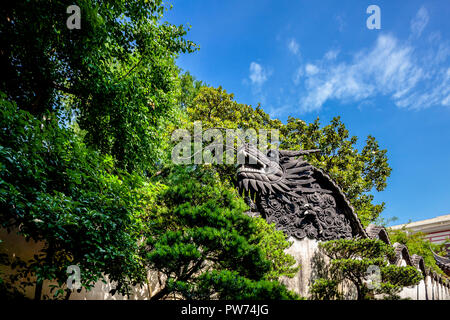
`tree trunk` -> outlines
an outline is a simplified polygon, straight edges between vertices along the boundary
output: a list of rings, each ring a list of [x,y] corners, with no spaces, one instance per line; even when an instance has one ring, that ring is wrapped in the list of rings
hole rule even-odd
[[[34,301],[35,299],[37,301],[41,299],[43,283],[43,281],[37,281],[36,283],[35,292]]]
[[[37,280],[36,284],[34,300],[41,300],[43,284],[44,280],[43,278],[41,281]],[[52,259],[54,252],[54,248],[53,246],[49,244],[49,245],[46,256],[44,261],[44,265],[49,264],[51,264]]]
[[[152,300],[159,300],[163,298],[168,292],[167,287],[165,287],[162,289],[149,299]]]

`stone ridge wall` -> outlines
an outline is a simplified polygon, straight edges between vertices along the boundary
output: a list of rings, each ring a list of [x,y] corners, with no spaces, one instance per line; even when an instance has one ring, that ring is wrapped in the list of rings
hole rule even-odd
[[[281,281],[290,289],[304,297],[309,297],[309,288],[313,281],[321,276],[321,266],[329,261],[318,249],[319,241],[306,238],[301,240],[291,237],[288,240],[293,242],[292,246],[285,251],[292,255],[301,266],[297,275],[292,278],[282,278]],[[70,296],[70,300],[147,300],[160,289],[162,284],[161,277],[156,272],[149,272],[148,278],[149,282],[141,287],[135,287],[132,296],[128,297],[117,294],[112,295],[108,292],[115,287],[110,283],[99,282],[89,291],[73,292]],[[445,281],[439,276],[427,269],[420,268],[424,275],[424,279],[417,285],[411,288],[406,288],[399,294],[403,298],[409,298],[415,300],[450,300],[450,283]],[[0,237],[3,241],[2,246],[3,252],[7,253],[10,257],[18,256],[25,260],[30,259],[42,248],[43,244],[35,242],[26,242],[24,238],[18,235],[14,232],[8,234],[5,229],[0,229]],[[406,255],[402,254],[395,263],[399,265],[412,265],[413,261]],[[49,285],[53,284],[49,281],[45,281],[43,287],[43,295],[47,295],[51,297]],[[29,286],[24,294],[31,299],[34,297],[34,286]],[[354,299],[355,295],[351,291],[349,286],[346,299]],[[12,271],[4,266],[0,268],[1,273],[11,273]],[[396,250],[403,254],[404,250]]]
[[[306,238],[300,240],[290,237],[289,240],[293,242],[292,246],[285,251],[292,255],[301,266],[301,268],[297,275],[292,278],[284,278],[281,280],[289,289],[294,291],[304,297],[310,297],[309,288],[313,281],[321,276],[321,266],[330,260],[320,252],[318,247],[319,241]],[[427,269],[423,270],[418,268],[425,277],[419,284],[412,287],[405,287],[399,294],[401,298],[408,298],[414,300],[450,300],[450,283],[445,281],[439,276]],[[356,299],[355,292],[352,292],[352,286],[346,286],[345,293],[346,299]],[[392,262],[400,266],[412,265],[410,261],[402,257],[400,259]]]
[[[414,300],[450,300],[450,288],[448,282],[446,283],[439,277],[434,276],[432,272],[427,272],[423,274],[424,278],[419,284],[412,287],[405,287],[399,294],[401,298],[408,298]],[[401,265],[407,265],[407,261],[402,259]]]
[[[391,263],[401,266],[413,266],[420,271],[421,271],[424,279],[417,285],[413,287],[408,287],[403,289],[399,295],[403,298],[408,298],[416,300],[450,300],[450,281],[444,278],[429,268],[425,266],[423,258],[415,254],[411,255],[408,249],[405,245],[398,243],[391,244],[387,231],[384,227],[371,224],[366,229],[367,235],[373,239],[378,239],[394,247],[396,255],[394,259]]]

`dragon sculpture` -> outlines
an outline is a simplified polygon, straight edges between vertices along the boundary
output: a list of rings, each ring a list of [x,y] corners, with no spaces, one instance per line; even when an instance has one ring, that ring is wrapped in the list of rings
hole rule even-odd
[[[311,165],[303,159],[303,155],[320,151],[316,150],[288,151],[284,150],[268,150],[266,155],[251,144],[243,144],[238,153],[238,158],[243,159],[238,169],[237,175],[239,189],[251,195],[247,198],[250,203],[253,215],[260,215],[270,223],[275,223],[277,229],[283,230],[287,235],[300,239],[306,238],[321,240],[328,240],[344,238],[368,237],[352,207],[341,190],[325,172]]]
[[[246,199],[250,207],[249,216],[261,216],[271,223],[275,223],[277,229],[283,231],[287,236],[291,236],[300,240],[306,238],[324,241],[337,239],[366,238],[378,239],[393,247],[396,255],[389,262],[400,266],[403,260],[409,265],[421,270],[424,276],[429,276],[437,283],[443,283],[442,278],[433,270],[425,267],[423,257],[415,254],[411,255],[405,245],[398,243],[391,244],[387,230],[383,227],[370,224],[365,230],[353,208],[340,188],[324,171],[313,166],[303,159],[303,156],[320,150],[302,150],[298,151],[276,150],[269,150],[264,153],[251,144],[243,144],[238,151],[238,162],[237,179],[238,187],[242,193],[248,194]],[[441,257],[434,253],[437,264],[446,274],[450,276],[450,258]],[[450,282],[444,280],[445,286],[450,287]]]

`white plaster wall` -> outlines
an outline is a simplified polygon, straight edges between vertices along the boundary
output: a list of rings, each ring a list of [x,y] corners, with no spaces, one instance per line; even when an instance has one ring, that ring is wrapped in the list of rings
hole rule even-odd
[[[434,281],[434,290],[435,294],[434,296],[434,300],[440,300],[439,287],[439,283],[436,281]]]
[[[399,294],[400,297],[405,299],[409,299],[416,300],[417,298],[417,285],[410,287],[404,287],[400,293]]]
[[[147,284],[140,287],[135,287],[132,292],[129,298],[119,294],[112,295],[108,293],[115,287],[111,282],[104,283],[100,281],[89,291],[83,290],[79,293],[75,291],[71,293],[70,300],[108,300],[147,299],[158,291],[160,286],[156,272],[149,272],[148,276],[150,287],[150,291]],[[17,234],[17,230],[13,230],[10,234],[4,229],[0,228],[0,238],[3,242],[0,245],[0,252],[6,253],[10,258],[19,257],[25,261],[33,258],[33,255],[38,253],[44,246],[43,242],[26,241],[24,237]],[[57,283],[47,280],[43,282],[42,295],[43,299],[46,295],[51,298],[54,294],[50,292],[50,285]],[[25,287],[24,295],[28,298],[33,299],[35,294],[35,285]],[[0,266],[0,272],[4,275],[12,274],[15,272],[6,266]],[[31,277],[30,280],[35,283],[36,281],[35,277]]]
[[[314,271],[313,269],[312,260],[314,256],[319,254],[318,251],[318,246],[319,242],[316,240],[312,240],[307,238],[300,240],[290,237],[287,241],[293,242],[292,246],[286,250],[287,253],[292,255],[301,267],[297,275],[292,278],[288,278],[284,277],[281,280],[287,287],[289,289],[304,297],[309,297],[309,289]]]
[[[433,294],[433,282],[430,276],[426,276],[427,292],[428,301],[429,300],[433,300],[434,295]]]
[[[421,280],[417,287],[418,289],[417,299],[420,300],[426,300],[426,294],[425,281],[423,280]]]
[[[70,296],[70,300],[147,300],[157,292],[160,288],[158,272],[149,271],[147,278],[149,279],[149,283],[139,286],[134,287],[129,297],[117,293],[112,295],[108,292],[115,287],[109,280],[105,285],[102,281],[97,282],[94,288],[89,291],[83,290],[80,293],[76,292],[72,292]]]
[[[10,259],[18,257],[25,261],[32,259],[34,254],[36,254],[44,247],[44,243],[40,242],[36,242],[31,240],[27,242],[24,237],[17,234],[16,230],[14,230],[10,233],[7,232],[6,229],[0,228],[0,238],[3,242],[0,245],[0,252],[8,255]],[[16,273],[7,266],[0,266],[0,273],[5,277],[11,274]],[[34,297],[34,287],[25,287],[24,295],[30,298]],[[36,281],[36,277],[30,277],[30,281],[34,282]]]
[[[431,298],[432,296],[432,300],[438,300],[437,295],[436,287],[436,283],[434,279],[432,277],[432,282],[431,280],[432,285],[431,289],[432,293]]]

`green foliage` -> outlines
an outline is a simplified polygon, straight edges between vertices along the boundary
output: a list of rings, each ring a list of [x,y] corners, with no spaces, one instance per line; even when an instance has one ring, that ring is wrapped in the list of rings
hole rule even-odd
[[[257,227],[256,240],[265,257],[272,262],[271,270],[266,274],[266,279],[271,280],[278,280],[281,276],[292,277],[300,270],[301,266],[294,267],[296,261],[293,256],[285,253],[285,250],[289,248],[293,243],[287,241],[286,235],[281,231],[275,229],[275,223],[268,224],[264,218],[257,217],[253,219]]]
[[[229,93],[220,86],[216,88],[201,85],[196,91],[196,95],[191,104],[187,105],[186,110],[188,118],[186,128],[193,132],[193,123],[197,121],[201,121],[203,130],[214,128],[240,129],[243,136],[246,129],[267,129],[278,128],[283,124],[278,120],[273,120],[264,112],[259,105],[255,110],[249,105],[237,103],[234,99],[234,95]],[[225,164],[216,166],[221,178],[233,182],[236,186],[235,166]],[[237,143],[244,137],[234,137],[235,141],[233,144],[234,148],[238,147]],[[189,84],[191,87],[195,85],[198,86],[197,82]],[[222,131],[223,137],[226,138],[226,132]]]
[[[356,136],[350,137],[347,129],[338,116],[333,118],[330,124],[321,128],[319,119],[308,125],[299,119],[289,117],[286,125],[281,128],[283,138],[280,148],[293,150],[304,149],[320,149],[321,153],[310,155],[306,157],[313,165],[323,169],[334,179],[344,192],[356,211],[363,225],[366,226],[377,218],[384,208],[384,204],[373,204],[373,196],[369,193],[373,190],[382,191],[386,186],[386,181],[392,171],[387,162],[386,150],[381,149],[374,137],[368,135],[365,145],[361,151],[357,150],[355,146],[358,140]]]
[[[411,266],[400,267],[393,265],[389,265],[381,268],[381,276],[384,282],[380,283],[381,287],[378,291],[382,293],[387,293],[391,297],[395,298],[397,293],[404,287],[419,283],[423,278],[422,274],[415,268]]]
[[[407,225],[401,229],[396,230],[388,229],[390,239],[393,243],[397,242],[407,246],[408,250],[411,255],[416,254],[423,257],[426,266],[432,268],[432,270],[445,277],[445,273],[437,266],[433,254],[431,250],[435,252],[444,256],[447,254],[445,248],[445,243],[441,244],[436,244],[431,242],[425,238],[425,234],[421,232],[413,233],[407,231]]]
[[[127,293],[130,285],[144,283],[146,266],[165,273],[171,282],[198,285],[202,291],[209,282],[209,289],[219,293],[220,283],[231,285],[225,280],[216,283],[203,272],[206,263],[211,271],[231,270],[239,275],[240,289],[248,286],[247,293],[242,291],[243,297],[266,298],[273,291],[273,298],[295,297],[277,282],[271,281],[282,275],[291,276],[296,269],[290,267],[296,262],[282,251],[289,246],[281,232],[276,231],[262,219],[253,219],[242,213],[248,208],[231,186],[219,183],[213,170],[202,168],[177,167],[163,180],[167,185],[146,182],[141,178],[116,169],[112,158],[103,156],[86,147],[70,129],[59,127],[54,114],[48,114],[45,121],[40,121],[25,111],[19,110],[14,103],[1,100],[1,124],[4,129],[0,138],[1,148],[0,204],[2,209],[1,226],[10,229],[20,225],[20,233],[29,239],[45,241],[45,248],[31,261],[11,261],[10,265],[17,270],[15,280],[36,275],[40,284],[45,279],[55,279],[60,289],[67,278],[66,267],[75,263],[82,271],[82,286],[88,288],[106,276],[117,284],[115,291]],[[138,242],[144,236],[147,247],[142,256]],[[232,288],[223,288],[226,298]],[[34,285],[32,281],[22,285]]]
[[[290,245],[283,235],[261,220],[254,220],[242,213],[247,207],[230,185],[219,183],[212,169],[172,168],[170,174],[159,182],[150,183],[145,175],[158,175],[157,169],[167,161],[170,129],[187,119],[182,114],[201,101],[199,94],[204,85],[187,73],[181,75],[174,62],[178,54],[192,52],[197,47],[185,38],[186,28],[160,21],[167,6],[160,0],[122,0],[106,1],[83,0],[76,3],[81,9],[81,30],[69,30],[66,25],[68,3],[34,1],[16,2],[2,7],[0,65],[1,114],[0,125],[0,227],[17,231],[26,238],[44,243],[44,248],[29,261],[3,261],[17,272],[8,280],[24,286],[36,284],[36,297],[40,299],[43,280],[56,280],[55,297],[63,293],[67,266],[74,264],[80,266],[82,287],[89,289],[96,281],[107,278],[117,285],[114,291],[127,294],[130,286],[146,282],[146,267],[154,268],[168,276],[167,290],[182,292],[180,285],[198,292],[212,291],[225,298],[295,298],[282,285],[273,280],[281,276],[292,276],[294,260],[282,251]],[[241,116],[250,120],[253,109],[247,105]],[[219,113],[230,106],[223,104]],[[234,104],[235,111],[242,107]],[[260,114],[268,120],[260,108]],[[156,298],[164,296],[164,290]]]
[[[388,261],[394,257],[394,248],[379,240],[373,239],[360,239],[356,240],[350,239],[340,239],[318,244],[322,251],[330,260],[326,271],[322,271],[322,276],[315,281],[311,287],[312,296],[316,299],[340,299],[345,296],[342,290],[342,285],[346,283],[351,283],[355,286],[358,300],[373,299],[376,294],[380,294],[392,298],[398,298],[398,294],[404,287],[418,284],[422,278],[422,273],[411,266],[402,267],[389,264]],[[370,271],[373,268],[378,268],[380,277],[376,283],[368,282],[374,280]]]
[[[118,166],[129,171],[136,169],[151,169],[150,165],[157,163],[160,156],[161,135],[168,119],[176,106],[179,93],[178,70],[173,61],[181,53],[194,51],[197,46],[184,38],[186,31],[184,27],[160,22],[166,7],[161,0],[123,0],[105,1],[85,0],[76,2],[81,9],[81,29],[70,30],[66,26],[68,1],[33,1],[15,1],[0,9],[2,19],[0,23],[2,46],[0,57],[0,88],[22,108],[37,116],[54,109],[64,110],[67,114],[66,123],[75,118],[80,128],[85,131],[85,141],[103,153],[113,155],[118,161]]]
[[[202,121],[203,128],[209,128],[218,127],[246,129],[251,128],[258,130],[263,129],[280,129],[280,149],[292,150],[307,149],[321,149],[320,153],[307,156],[308,160],[314,165],[325,170],[340,186],[355,209],[364,226],[377,219],[384,208],[384,203],[378,204],[373,203],[374,197],[369,193],[374,190],[381,191],[386,187],[386,181],[392,171],[387,162],[386,150],[380,149],[378,142],[372,136],[368,136],[364,147],[359,151],[355,146],[358,140],[355,136],[350,137],[348,130],[338,117],[334,118],[329,125],[321,127],[319,119],[309,124],[297,118],[289,117],[286,125],[276,119],[272,119],[259,106],[255,108],[234,101],[234,95],[228,93],[220,87],[216,88],[202,86],[198,91],[193,104],[186,108],[191,121]],[[227,176],[229,180],[234,181],[234,168],[222,166],[221,171],[221,177]]]
[[[259,300],[270,299],[285,300],[300,299],[297,295],[287,290],[284,286],[280,286],[277,282],[264,280],[256,281],[240,276],[237,272],[233,272],[228,270],[215,270],[210,272],[206,272],[199,276],[197,284],[193,287],[186,282],[177,282],[169,281],[168,286],[174,291],[181,292],[188,299],[209,299],[216,296],[223,300]]]
[[[343,299],[343,295],[338,289],[340,282],[337,280],[323,278],[319,278],[313,282],[310,288],[311,300],[336,300]]]
[[[281,122],[277,120],[272,120],[259,106],[255,109],[248,105],[237,103],[234,99],[234,95],[228,93],[220,87],[216,89],[205,85],[197,81],[188,73],[182,76],[185,90],[190,101],[183,104],[186,109],[190,122],[185,126],[191,129],[190,126],[194,121],[201,121],[203,129],[214,128],[228,128],[245,130],[250,128],[267,129],[275,128],[280,126]],[[259,229],[258,233],[261,238],[259,245],[264,252],[267,258],[273,262],[272,270],[268,273],[267,278],[273,280],[277,279],[281,276],[286,276],[293,277],[300,267],[293,267],[295,263],[295,259],[291,256],[284,253],[284,249],[288,248],[291,244],[287,242],[285,235],[281,232],[276,230],[274,226],[270,226],[262,219],[256,219],[256,223]],[[215,167],[221,180],[235,182],[235,167],[232,165],[216,165]]]
[[[249,105],[237,103],[234,99],[234,94],[229,94],[220,86],[217,88],[202,86],[194,100],[192,106],[187,108],[188,113],[191,121],[201,121],[204,128],[222,127],[235,129],[238,128],[244,130],[250,128],[258,129],[269,128],[278,128],[282,123],[278,120],[273,120],[264,112],[259,105],[255,110]]]
[[[81,30],[69,30],[66,26],[68,2],[16,1],[1,7],[0,35],[2,46],[0,53],[0,102],[0,226],[45,244],[44,248],[29,261],[1,261],[17,271],[7,284],[2,274],[0,286],[16,297],[9,282],[20,282],[20,286],[35,285],[38,298],[44,280],[56,279],[55,296],[62,294],[68,265],[79,265],[82,286],[88,290],[96,281],[107,278],[116,284],[115,291],[126,294],[131,286],[145,282],[147,267],[162,272],[168,279],[167,284],[154,298],[162,298],[175,291],[187,298],[261,299],[292,299],[297,297],[275,280],[282,276],[292,277],[297,271],[293,257],[283,252],[290,246],[283,234],[261,219],[253,219],[244,214],[247,207],[234,189],[235,170],[234,166],[170,167],[167,162],[171,131],[177,126],[190,128],[195,120],[201,120],[204,128],[220,127],[246,129],[281,129],[282,149],[321,148],[324,152],[308,159],[314,164],[328,171],[344,190],[365,224],[377,218],[384,205],[374,205],[370,190],[384,190],[390,171],[385,150],[380,150],[375,138],[369,137],[361,153],[355,149],[356,137],[351,137],[339,118],[321,129],[318,121],[308,125],[291,117],[286,125],[268,116],[259,105],[255,108],[234,101],[234,96],[221,88],[212,88],[193,78],[188,72],[183,74],[175,64],[178,54],[196,51],[196,45],[185,39],[186,28],[161,22],[167,6],[160,0],[119,0],[107,1],[81,0],[76,3],[81,9]],[[355,267],[354,262],[342,260],[340,268]],[[392,280],[392,288],[386,290],[395,291],[399,284]],[[322,288],[330,287],[334,282],[322,282]]]
[[[194,106],[194,100],[198,94],[201,88],[206,85],[202,81],[196,80],[194,76],[192,76],[188,71],[182,74],[180,69],[180,90],[179,103],[182,109],[185,110]]]
[[[17,269],[16,279],[36,276],[38,284],[42,284],[44,279],[55,279],[60,287],[64,284],[67,278],[66,269],[68,265],[78,265],[81,270],[81,282],[84,288],[89,288],[97,281],[107,276],[112,281],[117,282],[117,291],[126,293],[130,285],[142,281],[144,274],[143,266],[138,255],[138,240],[141,235],[142,224],[140,217],[142,211],[140,198],[151,198],[157,186],[145,185],[140,177],[117,170],[111,157],[101,155],[85,146],[79,138],[69,129],[59,127],[55,114],[47,113],[44,121],[39,120],[27,112],[19,109],[2,94],[0,104],[0,202],[0,226],[9,230],[16,230],[26,238],[45,242],[45,247],[30,261],[10,261],[12,267]],[[22,285],[34,285],[33,281]]]
[[[341,239],[339,240],[333,240],[320,244],[320,246],[331,259],[340,259],[353,260],[358,258],[363,259],[375,259],[379,258],[384,259],[384,257],[389,259],[394,257],[394,249],[390,246],[379,240],[369,239],[361,239],[357,240],[349,239]]]
[[[175,291],[187,298],[199,297],[206,298],[250,298],[254,299],[294,297],[279,282],[264,280],[274,276],[274,270],[281,273],[285,270],[271,266],[274,262],[265,257],[264,251],[259,247],[261,222],[259,228],[254,219],[243,213],[248,208],[231,186],[221,183],[216,172],[210,169],[186,166],[172,168],[165,179],[167,187],[160,197],[158,206],[162,209],[156,211],[151,219],[153,223],[152,228],[147,231],[145,257],[149,268],[161,271],[168,279],[167,285],[153,298],[157,299],[162,298]],[[241,294],[233,297],[239,290]]]

